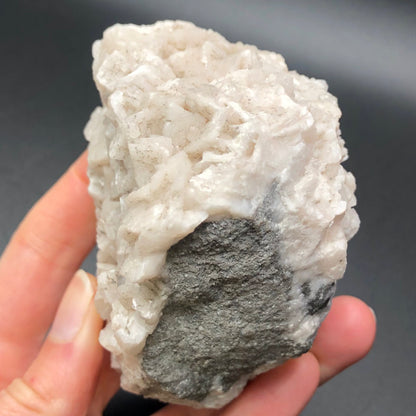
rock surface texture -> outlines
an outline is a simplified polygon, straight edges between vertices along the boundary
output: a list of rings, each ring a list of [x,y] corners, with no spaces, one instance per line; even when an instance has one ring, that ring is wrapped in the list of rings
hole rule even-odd
[[[188,22],[166,21],[150,26],[116,25],[106,30],[103,39],[93,44],[93,74],[103,105],[93,112],[85,130],[89,146],[90,192],[96,203],[98,256],[98,289],[96,304],[106,323],[99,340],[112,354],[112,365],[122,371],[122,386],[128,390],[166,401],[202,407],[221,407],[238,395],[250,378],[308,350],[319,326],[328,311],[337,281],[345,272],[347,243],[358,229],[359,221],[355,211],[355,178],[340,165],[348,157],[339,129],[340,109],[324,81],[308,78],[288,69],[281,55],[248,45],[230,43],[214,31],[201,29]]]

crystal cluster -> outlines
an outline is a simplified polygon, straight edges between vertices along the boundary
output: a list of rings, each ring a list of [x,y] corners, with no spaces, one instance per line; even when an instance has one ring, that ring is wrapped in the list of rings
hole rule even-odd
[[[98,256],[98,278],[97,309],[107,322],[99,340],[112,354],[112,366],[121,370],[123,388],[166,401],[204,407],[221,407],[239,394],[250,378],[308,350],[319,326],[328,311],[337,281],[345,272],[347,243],[358,229],[359,221],[354,209],[355,178],[340,165],[348,157],[339,129],[340,111],[335,97],[328,93],[326,83],[288,70],[282,56],[240,43],[230,43],[217,33],[180,21],[164,21],[150,26],[118,25],[110,27],[93,47],[93,75],[103,103],[93,113],[85,129],[89,147],[90,192],[96,204]]]

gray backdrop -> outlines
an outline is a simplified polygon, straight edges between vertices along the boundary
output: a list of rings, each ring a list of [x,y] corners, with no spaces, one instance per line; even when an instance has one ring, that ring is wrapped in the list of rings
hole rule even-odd
[[[414,172],[416,117],[416,5],[414,1],[327,1],[323,0],[283,1],[260,0],[256,1],[113,0],[0,0],[0,249],[4,248],[13,230],[29,208],[86,146],[81,131],[91,111],[98,103],[98,97],[91,79],[91,42],[100,37],[104,28],[116,22],[151,23],[164,18],[182,18],[219,31],[232,41],[239,40],[282,53],[290,67],[308,75],[327,79],[332,93],[338,96],[343,115],[341,127],[350,152],[350,159],[345,165],[355,174],[358,185],[358,209],[362,222],[360,232],[350,244],[348,272],[339,285],[338,293],[352,294],[362,298],[375,309],[378,319],[378,334],[374,348],[367,358],[321,388],[304,411],[303,415],[414,415],[416,404],[415,384],[416,362],[415,356],[416,282],[413,269],[415,256],[415,176]],[[155,402],[142,401],[136,396],[119,393],[107,408],[106,415],[144,415],[158,406]],[[94,272],[94,260],[91,256],[85,265]]]

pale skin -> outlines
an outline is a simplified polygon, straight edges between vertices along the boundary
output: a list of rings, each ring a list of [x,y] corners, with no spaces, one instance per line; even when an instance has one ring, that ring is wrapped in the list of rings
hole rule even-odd
[[[67,416],[100,415],[109,400],[119,388],[119,375],[110,368],[109,357],[97,340],[103,323],[94,307],[95,278],[77,270],[95,244],[95,222],[93,202],[87,192],[88,180],[86,173],[87,160],[85,152],[28,213],[12,237],[0,260],[0,406],[0,415],[42,415]],[[160,416],[220,416],[267,416],[271,415],[290,416],[299,414],[319,386],[366,355],[374,342],[376,323],[374,313],[365,303],[355,297],[341,296],[334,299],[330,312],[320,328],[311,350],[306,354],[260,376],[250,382],[240,396],[222,410],[200,410],[174,405],[167,406],[154,415]]]

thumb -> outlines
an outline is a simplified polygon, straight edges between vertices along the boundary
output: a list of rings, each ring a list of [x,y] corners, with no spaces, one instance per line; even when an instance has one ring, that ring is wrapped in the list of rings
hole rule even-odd
[[[93,396],[102,359],[103,351],[98,342],[99,332],[103,324],[95,309],[93,299],[96,285],[93,277],[80,270],[75,275],[68,287],[58,309],[53,325],[37,357],[23,377],[15,380],[5,389],[0,392],[0,414],[17,414],[22,416],[37,415],[72,416],[80,416],[86,414],[92,396]]]

